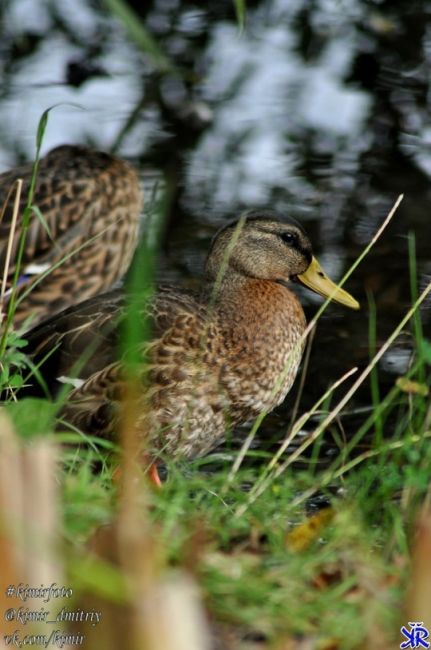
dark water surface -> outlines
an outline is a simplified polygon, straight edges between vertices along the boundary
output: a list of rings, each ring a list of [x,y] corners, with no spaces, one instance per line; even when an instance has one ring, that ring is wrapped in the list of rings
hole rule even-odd
[[[401,191],[406,199],[385,234],[345,287],[364,305],[358,314],[330,305],[319,325],[314,343],[302,408],[309,407],[325,388],[353,365],[364,366],[369,358],[367,294],[375,300],[378,320],[377,345],[381,344],[410,306],[408,234],[416,234],[418,282],[421,289],[431,280],[431,133],[430,100],[431,41],[430,4],[425,1],[295,0],[267,0],[248,2],[246,31],[239,33],[231,0],[199,3],[164,0],[130,3],[176,69],[165,71],[157,58],[137,48],[122,24],[112,17],[102,3],[89,0],[5,0],[0,6],[2,37],[0,44],[0,171],[33,156],[36,127],[43,109],[64,102],[51,113],[43,151],[64,142],[89,144],[131,158],[140,167],[146,188],[163,177],[172,191],[166,239],[160,261],[160,279],[191,282],[199,274],[209,240],[216,228],[243,208],[269,206],[298,218],[308,231],[323,267],[337,280],[370,239]],[[380,363],[380,379],[385,392],[405,370],[410,356],[410,329]],[[289,398],[268,426],[283,427],[293,400]],[[301,294],[309,317],[322,300],[306,290]],[[349,405],[351,410],[371,403],[368,384]],[[425,333],[430,334],[430,300],[422,309]]]

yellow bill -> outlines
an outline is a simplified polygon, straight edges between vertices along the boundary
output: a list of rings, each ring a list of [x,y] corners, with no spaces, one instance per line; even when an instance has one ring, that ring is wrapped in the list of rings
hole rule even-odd
[[[347,292],[344,289],[340,288],[325,274],[316,258],[313,256],[310,264],[305,272],[297,276],[299,281],[313,291],[324,297],[329,297],[333,300],[348,307],[356,310],[360,308],[360,304]]]

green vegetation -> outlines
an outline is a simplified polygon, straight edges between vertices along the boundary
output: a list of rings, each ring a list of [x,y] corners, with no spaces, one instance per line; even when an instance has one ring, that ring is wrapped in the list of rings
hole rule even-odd
[[[332,387],[309,414],[300,413],[289,432],[282,432],[282,451],[276,455],[249,450],[251,439],[263,424],[259,419],[241,452],[229,448],[193,463],[173,463],[166,459],[168,478],[161,490],[150,489],[145,477],[115,445],[92,438],[88,447],[62,449],[58,482],[61,494],[61,516],[57,526],[64,543],[61,556],[73,588],[103,600],[101,609],[109,603],[132,603],[126,580],[139,564],[132,554],[112,565],[104,560],[92,560],[86,544],[100,527],[110,526],[133,537],[137,525],[140,561],[147,561],[147,585],[176,566],[193,575],[217,635],[228,635],[231,648],[247,647],[240,643],[254,640],[258,647],[290,648],[304,636],[317,648],[365,648],[378,641],[381,648],[399,644],[399,626],[411,619],[402,617],[409,582],[414,579],[413,589],[421,590],[420,576],[429,577],[430,569],[421,564],[421,554],[412,551],[416,521],[430,505],[429,470],[431,463],[431,407],[428,387],[431,379],[431,342],[424,337],[419,307],[431,290],[431,285],[418,293],[413,238],[410,243],[412,308],[383,346],[377,351],[375,331],[379,316],[370,297],[370,362],[338,403],[331,402]],[[34,369],[26,361],[21,338],[6,325],[0,378],[3,387],[13,388],[6,410],[20,436],[38,433],[50,438],[55,408],[46,401],[28,399],[16,402],[21,384]],[[380,391],[377,361],[404,328],[411,328],[413,345],[409,372],[385,395]],[[343,441],[332,426],[339,412],[349,410],[349,400],[363,382],[369,382],[371,410],[367,419]],[[146,276],[138,281],[151,286],[154,246],[162,227],[163,208],[150,201],[156,219],[155,230],[146,247]],[[326,434],[332,437],[339,450],[329,466],[319,457],[319,445]],[[136,304],[131,304],[126,337],[135,342],[142,334],[134,328]],[[118,456],[129,473],[118,480],[115,474]],[[304,429],[307,434],[293,452],[290,443]],[[81,439],[77,433],[57,437],[63,442]],[[134,292],[139,286],[136,272],[130,276]],[[32,199],[30,194],[25,214],[30,219]],[[13,312],[9,310],[6,324],[12,323]],[[421,617],[421,602],[415,615]],[[427,544],[431,554],[431,532]]]
[[[254,499],[250,498],[254,487],[260,484],[269,455],[259,454],[246,468],[247,462],[230,479],[229,470],[235,454],[222,461],[219,454],[184,465],[168,463],[169,478],[162,490],[148,494],[148,488],[142,481],[142,491],[150,501],[149,511],[157,550],[167,565],[192,567],[211,615],[223,625],[233,627],[239,635],[266,637],[273,642],[302,635],[316,637],[325,646],[345,648],[366,647],[377,631],[388,642],[397,642],[410,574],[411,548],[417,515],[429,504],[429,469],[431,462],[431,407],[417,378],[424,372],[429,383],[431,371],[431,345],[422,339],[408,382],[399,382],[354,436],[347,448],[340,442],[339,454],[331,467],[323,470],[309,457],[300,457],[301,467],[291,466]],[[95,526],[112,520],[115,501],[109,466],[96,476],[89,470],[92,453],[82,453],[65,472],[64,513],[65,535],[72,540],[85,540]],[[311,526],[306,525],[310,514],[323,497],[331,516],[315,516]],[[318,493],[319,499],[307,501],[306,496]],[[216,469],[211,470],[211,458]]]

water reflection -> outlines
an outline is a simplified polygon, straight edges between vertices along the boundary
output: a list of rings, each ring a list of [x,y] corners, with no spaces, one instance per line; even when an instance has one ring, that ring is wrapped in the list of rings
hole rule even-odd
[[[353,42],[346,34],[334,39],[323,49],[319,58],[312,63],[305,62],[297,51],[297,38],[291,18],[280,23],[275,15],[273,21],[257,30],[253,21],[250,33],[239,38],[237,28],[231,24],[223,23],[214,30],[207,52],[210,61],[202,94],[211,105],[216,105],[213,127],[206,132],[190,157],[187,179],[191,207],[204,197],[210,208],[223,213],[232,209],[233,205],[265,205],[272,201],[276,187],[284,192],[278,203],[285,203],[286,195],[293,194],[305,201],[315,198],[315,187],[300,173],[304,143],[300,136],[308,131],[315,133],[314,152],[315,157],[336,150],[338,162],[347,161],[351,170],[367,143],[358,137],[364,128],[372,100],[364,91],[346,87],[342,82],[354,54]]]
[[[41,113],[49,107],[58,105],[51,115],[44,145],[44,151],[65,142],[88,142],[107,149],[111,146],[128,117],[142,96],[136,73],[140,56],[114,23],[100,18],[84,0],[74,3],[72,12],[70,3],[63,1],[56,3],[56,16],[52,15],[44,2],[29,2],[18,0],[11,3],[4,19],[11,43],[17,47],[28,29],[39,34],[40,41],[32,54],[14,62],[6,77],[0,105],[0,164],[5,168],[16,163],[18,158],[32,159],[34,152],[34,138]],[[101,38],[99,30],[105,25],[110,47],[102,48],[100,55],[93,57],[97,64],[98,73],[78,87],[66,84],[69,67],[85,55],[85,44],[93,42],[93,48]],[[160,129],[155,113],[146,115],[146,121],[129,134],[123,143],[123,155],[138,156],[147,143],[148,135]],[[62,29],[58,24],[59,19],[64,25]]]

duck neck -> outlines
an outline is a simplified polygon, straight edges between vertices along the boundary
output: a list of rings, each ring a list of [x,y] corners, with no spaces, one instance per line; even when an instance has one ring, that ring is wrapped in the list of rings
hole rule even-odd
[[[305,317],[299,301],[295,293],[289,288],[274,281],[252,278],[237,274],[228,278],[222,282],[215,297],[214,308],[230,340],[242,341],[244,345],[248,340],[253,347],[259,339],[272,339],[276,333],[281,335],[283,331],[291,331],[293,327],[301,333],[305,326]]]

